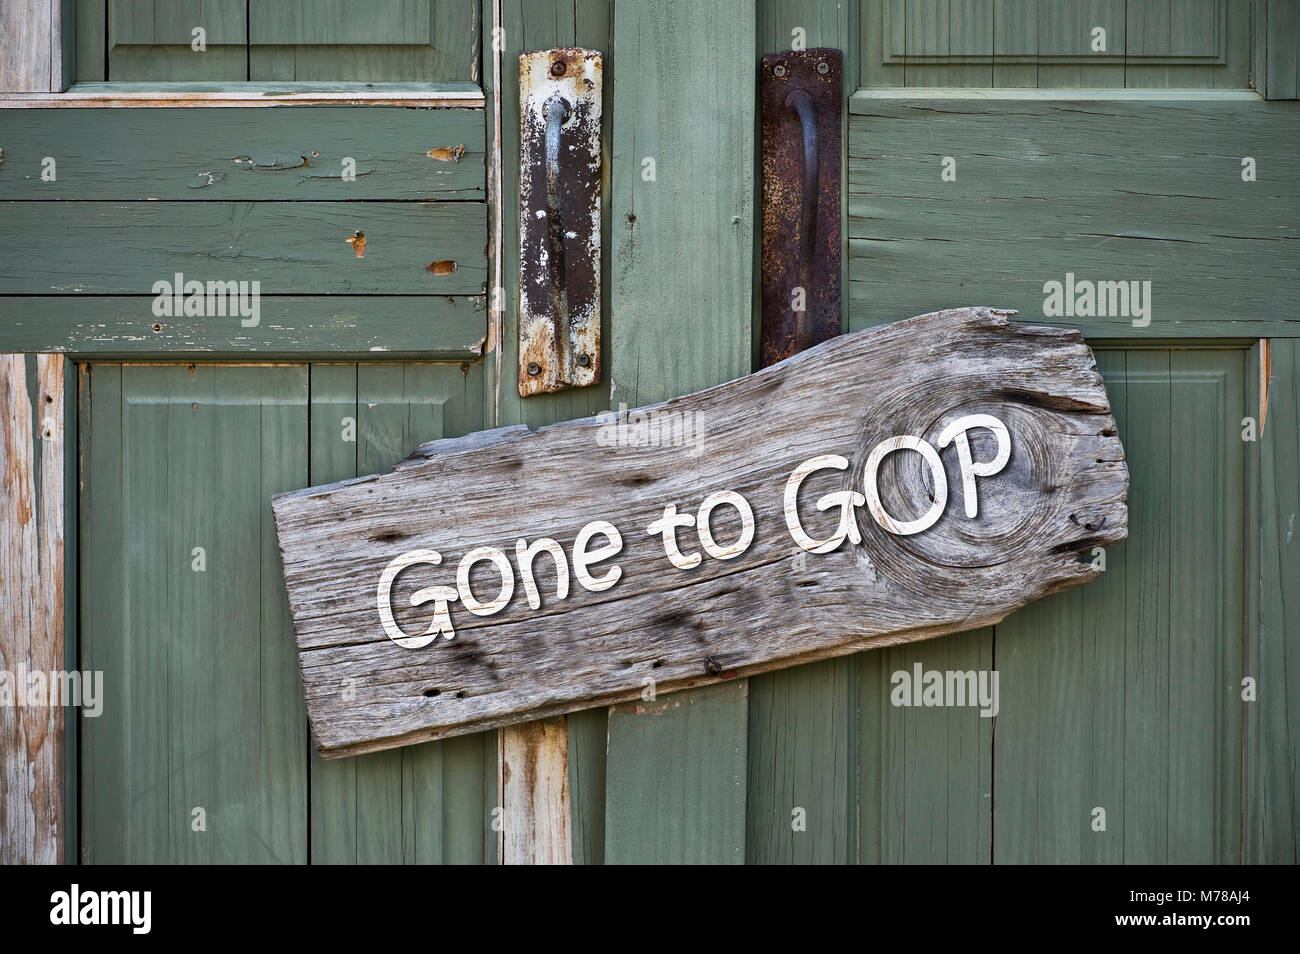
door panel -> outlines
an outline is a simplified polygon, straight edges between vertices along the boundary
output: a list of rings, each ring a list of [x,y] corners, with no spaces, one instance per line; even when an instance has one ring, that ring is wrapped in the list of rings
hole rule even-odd
[[[1118,88],[1247,88],[1250,84],[1251,0],[1074,0],[1068,4],[1052,0],[860,0],[863,87]]]
[[[81,666],[103,672],[105,703],[101,716],[81,718],[83,859],[93,863],[175,863],[304,862],[307,830],[306,723],[270,508],[270,495],[304,485],[307,474],[306,367],[214,367],[93,365],[82,373],[82,463]]]
[[[481,365],[354,365],[235,366],[92,365],[82,373],[82,464],[81,665],[105,673],[105,712],[81,720],[83,856],[89,862],[481,862],[492,857],[489,823],[496,776],[494,736],[482,734],[353,759],[325,762],[310,747],[270,505],[273,493],[386,469],[426,440],[467,433],[483,426]],[[193,829],[200,808],[204,830]]]
[[[117,82],[227,82],[247,80],[247,33],[246,0],[106,0],[108,33],[107,52],[107,76],[78,77],[83,80],[111,80]],[[202,29],[205,49],[199,51],[194,48],[196,29]],[[96,15],[86,8],[87,20]],[[81,7],[88,8],[92,5],[82,2]]]
[[[78,82],[236,82],[249,81],[303,82],[420,83],[477,82],[479,0],[369,0],[365,4],[333,0],[82,0],[78,4]],[[194,29],[203,28],[206,50],[194,50]]]
[[[1243,475],[1248,443],[1241,440],[1241,419],[1246,402],[1245,350],[1153,350],[1104,351],[1099,358],[1130,467],[1130,536],[1104,553],[1106,571],[1096,583],[1025,608],[997,627],[995,653],[1002,691],[995,755],[995,861],[1053,863],[1236,863],[1240,861],[1242,725],[1241,679],[1245,558],[1241,520],[1246,502]],[[1094,830],[1097,808],[1105,810],[1105,831]]]
[[[1026,606],[996,627],[755,677],[751,680],[747,858],[749,862],[978,863],[1203,863],[1240,861],[1245,552],[1241,519],[1246,503],[1241,417],[1248,402],[1245,348],[1130,348],[1098,351],[1130,469],[1130,538],[1105,553],[1106,571],[1097,582]],[[896,673],[911,673],[918,663],[924,671],[998,671],[997,718],[983,718],[976,707],[901,707],[891,697]],[[1105,809],[1105,831],[1092,830],[1095,808]],[[806,812],[807,830],[794,830],[791,812]]]
[[[477,80],[478,33],[479,5],[475,0],[369,0],[364,5],[342,0],[249,0],[250,49],[248,54],[251,81],[444,82]]]

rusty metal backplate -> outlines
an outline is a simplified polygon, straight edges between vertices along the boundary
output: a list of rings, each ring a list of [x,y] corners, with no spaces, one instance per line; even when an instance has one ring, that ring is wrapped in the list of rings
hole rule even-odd
[[[520,55],[520,277],[518,389],[522,396],[592,385],[600,381],[601,129],[602,53],[580,48],[561,48]]]
[[[764,55],[760,65],[762,217],[761,253],[762,365],[767,366],[841,333],[841,146],[842,56],[840,50],[821,48]]]

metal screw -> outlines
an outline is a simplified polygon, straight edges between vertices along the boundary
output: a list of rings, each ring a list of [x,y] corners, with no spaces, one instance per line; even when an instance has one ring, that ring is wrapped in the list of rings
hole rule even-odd
[[[777,64],[773,69],[774,76],[781,78],[786,76],[787,70],[785,66],[781,64]]]
[[[708,674],[712,676],[718,676],[722,671],[722,665],[713,656],[708,656],[705,661],[705,669]]]
[[[582,367],[587,367],[591,364],[591,360],[590,356],[584,353],[577,356],[577,364]]]
[[[530,362],[527,366],[528,375],[535,376],[541,373],[541,368],[539,364],[535,362]]]
[[[819,75],[827,75],[829,72],[829,64],[825,62],[818,62],[816,69]]]
[[[551,65],[550,72],[553,77],[560,77],[564,75],[566,71],[566,64],[562,61],[556,61]]]

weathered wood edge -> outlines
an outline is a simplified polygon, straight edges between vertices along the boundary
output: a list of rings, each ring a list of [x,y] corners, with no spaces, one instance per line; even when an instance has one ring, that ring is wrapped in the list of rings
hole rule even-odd
[[[4,476],[5,493],[0,510],[0,668],[16,674],[20,666],[47,674],[64,670],[65,604],[65,489],[66,467],[65,360],[62,355],[2,354],[0,360],[0,471]],[[65,708],[60,705],[10,704],[0,708],[0,863],[60,864],[64,859],[65,819]],[[14,685],[14,693],[26,692],[26,685]]]
[[[600,421],[602,414],[558,422],[537,427],[521,424],[510,425],[457,437],[439,439],[421,444],[406,458],[394,464],[390,472],[418,467],[435,457],[444,458],[557,430],[588,426]],[[802,363],[815,364],[821,351],[832,348],[847,338],[868,336],[888,329],[905,330],[910,323],[920,323],[947,312],[935,312],[861,330],[820,344],[755,373],[749,377],[763,376]],[[1073,341],[1084,342],[1083,333],[1071,328],[1013,323],[1007,319],[1017,314],[1016,310],[984,306],[973,306],[963,309],[948,309],[953,313],[967,311],[992,319],[995,326],[1006,326],[1022,333],[1064,338]],[[272,499],[274,505],[298,498],[322,494],[342,487],[370,482],[383,475],[375,474],[275,494]],[[691,393],[634,409],[628,413],[665,409],[678,402],[714,393],[731,385],[729,381]],[[1110,413],[1108,400],[1106,413]]]

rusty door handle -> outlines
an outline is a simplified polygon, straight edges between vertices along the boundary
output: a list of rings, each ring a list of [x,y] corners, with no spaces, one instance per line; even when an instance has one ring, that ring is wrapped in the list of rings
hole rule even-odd
[[[819,201],[819,149],[815,108],[811,97],[805,89],[794,89],[786,96],[785,107],[797,115],[801,126],[803,161],[800,230],[799,286],[805,290],[805,297],[813,282],[813,260],[816,242],[817,216]],[[796,313],[795,351],[804,350],[812,344],[807,309]]]
[[[520,55],[520,252],[518,388],[521,396],[591,385],[600,381],[600,267],[601,127],[602,54],[579,48],[562,48]]]
[[[549,271],[549,288],[551,312],[557,342],[567,341],[570,333],[570,323],[568,310],[564,231],[561,195],[560,150],[561,127],[572,114],[571,104],[557,92],[545,101],[543,108],[545,134],[547,246],[546,266]],[[559,360],[565,360],[562,351]]]
[[[763,197],[761,254],[762,366],[766,366],[841,333],[840,290],[840,159],[842,91],[842,53],[824,48],[770,54],[762,58],[760,68],[762,192]]]

